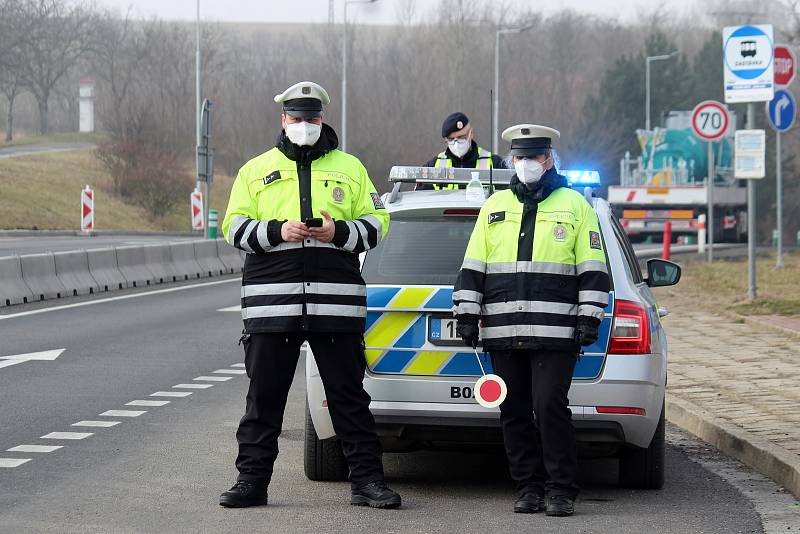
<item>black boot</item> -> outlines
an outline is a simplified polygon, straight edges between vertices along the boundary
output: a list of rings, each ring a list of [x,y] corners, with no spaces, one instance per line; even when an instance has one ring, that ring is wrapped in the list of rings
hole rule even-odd
[[[267,484],[263,482],[259,483],[239,480],[227,491],[221,494],[219,504],[224,507],[233,508],[239,508],[262,505],[267,505],[268,501]]]
[[[543,511],[545,507],[544,503],[544,499],[542,495],[535,493],[525,493],[517,499],[514,505],[514,513],[535,513]]]
[[[399,508],[401,505],[401,496],[389,488],[384,481],[380,480],[363,485],[351,491],[351,505],[364,506],[368,506],[376,508]]]
[[[549,496],[546,500],[546,516],[556,516],[561,517],[574,515],[574,499],[561,495],[557,495],[555,496]]]

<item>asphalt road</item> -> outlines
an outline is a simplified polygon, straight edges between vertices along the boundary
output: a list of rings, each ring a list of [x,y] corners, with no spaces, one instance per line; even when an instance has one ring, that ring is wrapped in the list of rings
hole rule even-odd
[[[633,491],[616,488],[616,465],[611,459],[581,460],[581,492],[575,517],[559,519],[510,513],[514,495],[502,453],[422,452],[384,455],[389,483],[404,496],[404,508],[395,512],[349,507],[349,484],[307,481],[302,470],[304,389],[303,366],[298,366],[288,405],[268,507],[232,511],[218,506],[218,495],[235,481],[235,429],[243,411],[247,379],[241,372],[242,353],[237,343],[241,326],[239,315],[217,310],[238,304],[238,281],[230,279],[87,299],[70,299],[69,303],[26,305],[3,310],[0,321],[0,466],[30,458],[18,467],[0,467],[0,533],[183,532],[518,532],[530,529],[543,532],[675,533],[698,532],[762,532],[762,521],[784,527],[782,516],[791,502],[773,484],[674,429],[669,430],[667,483],[661,491]],[[56,359],[9,364],[8,355],[64,349]],[[51,452],[7,451],[25,445],[62,446]],[[117,421],[113,427],[72,426],[80,421]],[[103,415],[108,410],[144,411],[139,416]],[[52,432],[92,433],[83,439],[62,435],[43,439]],[[186,397],[151,396],[157,392],[192,392]],[[171,401],[163,406],[141,406],[140,401]],[[208,384],[205,389],[189,389],[184,384]]]
[[[198,238],[190,236],[178,236],[169,234],[159,235],[95,235],[91,236],[71,235],[32,235],[26,234],[17,236],[0,235],[0,256],[19,255],[72,250],[91,249],[120,246],[165,243],[172,241],[178,241]]]
[[[53,143],[49,144],[23,145],[0,148],[0,159],[5,158],[36,154],[59,152],[90,149],[96,146],[94,143]]]

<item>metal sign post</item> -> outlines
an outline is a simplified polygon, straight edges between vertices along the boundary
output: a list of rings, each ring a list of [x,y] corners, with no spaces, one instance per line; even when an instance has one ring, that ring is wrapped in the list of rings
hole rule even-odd
[[[201,186],[202,197],[204,201],[203,210],[203,218],[205,231],[204,236],[209,239],[208,211],[210,203],[210,187],[213,181],[213,148],[210,147],[211,115],[211,103],[207,98],[203,102],[201,114],[201,134],[200,141],[197,148],[197,156],[198,182]]]
[[[713,142],[723,137],[728,131],[730,123],[730,116],[726,107],[721,103],[714,101],[703,101],[695,107],[692,114],[692,126],[694,134],[708,142],[708,171],[706,184],[707,194],[707,220],[708,262],[713,262],[714,230],[714,163]]]
[[[755,265],[756,216],[755,193],[755,180],[765,178],[765,159],[766,137],[764,130],[746,129],[747,130],[736,130],[735,139],[734,177],[740,179],[747,179],[748,208],[747,215],[749,279],[748,298],[753,301],[757,295]],[[747,127],[754,126],[755,103],[748,104]]]
[[[783,228],[782,189],[782,152],[781,143],[782,133],[788,131],[794,124],[796,112],[796,103],[791,93],[785,89],[780,89],[775,92],[774,98],[767,103],[766,110],[770,124],[776,133],[776,205],[777,253],[776,268],[783,268],[783,241],[782,232]],[[791,76],[785,75],[782,80],[790,82],[793,76],[794,68],[788,69]],[[776,51],[780,49],[776,46]]]

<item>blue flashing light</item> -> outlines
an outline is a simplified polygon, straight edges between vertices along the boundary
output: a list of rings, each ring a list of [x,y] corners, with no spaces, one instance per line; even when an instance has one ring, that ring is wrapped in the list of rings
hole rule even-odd
[[[572,186],[593,186],[600,185],[600,176],[598,171],[592,170],[561,170],[560,173],[567,177],[568,182]]]

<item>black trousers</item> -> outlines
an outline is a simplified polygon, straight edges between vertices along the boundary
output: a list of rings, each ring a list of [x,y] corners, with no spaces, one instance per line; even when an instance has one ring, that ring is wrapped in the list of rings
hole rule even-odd
[[[342,444],[343,451],[349,465],[351,482],[354,487],[378,480],[383,480],[382,451],[375,430],[374,418],[369,410],[370,397],[363,388],[363,378],[366,365],[362,334],[303,333],[299,332],[282,334],[254,334],[244,337],[245,365],[250,382],[246,400],[246,412],[239,425],[237,433],[239,452],[236,462],[240,480],[269,483],[278,453],[278,438],[281,432],[287,398],[297,365],[301,345],[307,340],[313,352],[324,386],[334,429]]]
[[[520,494],[532,492],[542,495],[563,495],[575,499],[579,490],[576,483],[577,471],[577,456],[575,434],[567,399],[577,355],[570,352],[513,350],[492,352],[494,370],[507,384],[507,397],[500,406],[503,435],[511,475],[517,484]]]

